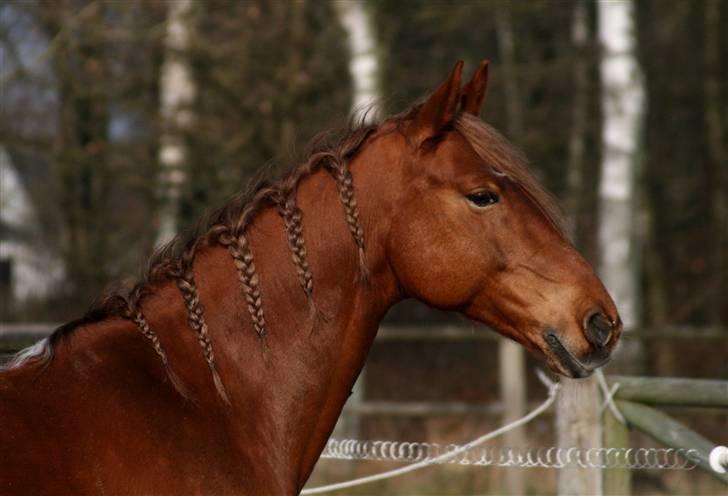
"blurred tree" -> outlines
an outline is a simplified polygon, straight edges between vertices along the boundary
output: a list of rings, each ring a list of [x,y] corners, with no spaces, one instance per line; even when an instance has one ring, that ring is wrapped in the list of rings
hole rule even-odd
[[[274,159],[278,162],[291,162],[317,132],[345,123],[351,100],[351,88],[344,31],[338,23],[330,3],[299,0],[288,2],[268,2],[261,0],[242,2],[214,0],[195,4],[197,24],[190,42],[190,63],[197,90],[197,97],[194,104],[195,126],[187,134],[187,143],[190,151],[189,168],[182,198],[182,225],[188,224],[210,205],[216,205],[243,187],[244,183]]]
[[[159,161],[160,165],[159,186],[160,203],[156,244],[160,246],[170,241],[178,231],[180,190],[185,177],[184,170],[189,167],[188,158],[188,151],[185,145],[183,131],[188,130],[194,124],[191,106],[194,101],[196,88],[192,79],[188,62],[189,53],[188,49],[193,22],[193,0],[177,0],[167,3],[167,11],[164,59],[160,75],[160,109],[161,127]]]
[[[534,159],[534,170],[556,194],[563,194],[566,184],[566,170],[571,114],[567,111],[573,94],[572,59],[575,52],[570,38],[571,12],[569,8],[553,9],[553,3],[548,1],[518,2],[495,1],[485,2],[426,2],[414,0],[395,2],[372,0],[382,47],[382,86],[387,112],[399,110],[413,99],[422,96],[450,70],[455,60],[462,59],[466,61],[466,71],[484,58],[492,60],[491,79],[483,113],[485,119],[508,135]],[[514,43],[512,69],[507,69],[501,46],[506,40],[498,36],[497,25],[505,9],[509,10]],[[512,127],[522,130],[520,138],[510,135],[506,106],[509,100],[506,95],[513,87],[518,87],[518,103],[523,109],[522,121]],[[571,0],[564,7],[571,7]]]
[[[670,2],[667,9],[665,2],[647,1],[638,3],[639,56],[645,71],[647,107],[645,134],[645,169],[642,181],[646,203],[650,206],[649,243],[643,256],[648,266],[644,281],[652,302],[644,308],[649,324],[669,323],[686,325],[725,324],[728,318],[728,303],[721,288],[726,279],[725,258],[728,251],[725,238],[728,227],[725,211],[726,171],[728,167],[724,149],[728,134],[723,123],[728,109],[728,78],[720,62],[728,57],[728,34],[714,26],[728,21],[728,10],[723,2]]]
[[[35,158],[29,166],[39,169],[30,189],[37,206],[45,244],[62,259],[66,282],[55,296],[65,302],[56,318],[73,315],[87,305],[111,279],[127,273],[138,263],[138,253],[148,246],[150,231],[145,226],[146,213],[154,208],[148,185],[139,181],[155,164],[155,138],[144,133],[143,128],[155,129],[144,107],[156,99],[157,71],[156,42],[152,28],[159,19],[155,3],[141,0],[126,3],[67,1],[46,2],[12,2],[3,10],[7,20],[22,19],[35,34],[32,40],[6,38],[8,50],[20,54],[26,53],[30,45],[39,55],[28,61],[19,55],[12,70],[6,71],[4,83],[15,90],[4,96],[3,108],[17,118],[3,119],[0,134],[10,150],[24,149]]]
[[[58,313],[34,314],[34,318],[68,318],[79,313],[112,280],[132,274],[154,244],[159,196],[160,133],[180,127],[160,122],[160,88],[165,50],[167,7],[178,5],[152,0],[71,0],[39,1],[12,1],[0,7],[0,44],[14,67],[4,66],[0,142],[12,152],[20,149],[36,158],[31,166],[38,170],[30,191],[38,208],[45,244],[62,259],[66,282],[58,295],[63,305],[51,305]],[[195,126],[180,129],[190,156],[185,165],[179,225],[189,225],[203,210],[222,202],[274,156],[287,162],[319,131],[345,122],[351,98],[344,34],[329,3],[296,1],[292,3],[255,1],[242,3],[222,1],[194,2],[189,50],[190,71],[198,92],[182,106],[196,115]]]
[[[728,152],[726,144],[728,137],[726,133],[726,114],[728,114],[728,105],[721,95],[721,76],[725,84],[725,73],[722,74],[721,53],[726,51],[725,43],[721,47],[721,3],[717,0],[706,0],[703,17],[704,27],[704,64],[705,68],[704,89],[704,117],[707,130],[710,165],[709,178],[713,186],[711,195],[715,237],[714,245],[712,280],[708,284],[713,287],[714,300],[710,305],[708,321],[716,326],[728,321],[728,304],[723,296],[728,290]],[[724,19],[728,17],[724,3],[722,9]]]

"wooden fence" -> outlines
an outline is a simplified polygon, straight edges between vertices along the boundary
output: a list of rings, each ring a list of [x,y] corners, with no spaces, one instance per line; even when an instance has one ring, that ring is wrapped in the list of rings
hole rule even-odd
[[[700,467],[728,486],[728,474],[719,474],[710,468],[708,456],[715,445],[702,436],[654,407],[705,408],[728,409],[728,381],[675,378],[651,378],[643,377],[611,376],[606,379],[611,385],[620,384],[614,397],[616,406],[627,422],[625,426],[608,409],[604,413],[604,445],[611,447],[629,447],[629,430],[641,431],[669,448],[698,450],[697,463]],[[629,495],[631,475],[629,470],[621,469],[611,469],[604,472],[604,494]]]

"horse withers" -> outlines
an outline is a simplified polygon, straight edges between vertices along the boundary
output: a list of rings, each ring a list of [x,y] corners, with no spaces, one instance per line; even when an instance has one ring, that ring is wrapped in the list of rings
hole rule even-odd
[[[562,234],[550,198],[528,172],[521,156],[498,132],[477,117],[487,89],[487,62],[482,62],[467,85],[462,84],[462,62],[425,101],[378,124],[357,125],[331,144],[319,144],[305,161],[286,175],[233,198],[193,235],[178,238],[154,256],[144,279],[129,290],[106,295],[85,316],[58,329],[48,339],[6,366],[0,374],[0,493],[4,495],[69,494],[297,494],[306,482],[334,426],[388,308],[406,298],[416,298],[436,308],[457,311],[517,341],[566,377],[585,377],[607,360],[621,333],[621,323],[613,301],[593,271]]]

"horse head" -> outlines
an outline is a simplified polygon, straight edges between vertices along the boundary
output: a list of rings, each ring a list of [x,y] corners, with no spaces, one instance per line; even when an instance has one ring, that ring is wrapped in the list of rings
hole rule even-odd
[[[377,153],[388,157],[386,183],[377,185],[390,199],[387,241],[388,260],[404,294],[441,309],[456,310],[514,340],[544,359],[554,371],[570,377],[584,377],[607,361],[623,329],[616,306],[595,272],[564,235],[550,198],[528,172],[523,156],[500,134],[477,117],[487,89],[487,62],[481,63],[470,82],[461,86],[463,63],[459,62],[446,80],[424,101],[398,123],[398,132],[383,135],[362,151],[361,161],[368,161],[367,155]]]

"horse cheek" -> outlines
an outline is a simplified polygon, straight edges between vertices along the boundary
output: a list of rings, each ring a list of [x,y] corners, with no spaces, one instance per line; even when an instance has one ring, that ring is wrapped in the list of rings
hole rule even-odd
[[[458,235],[454,230],[443,225],[446,221],[433,222],[431,217],[428,222],[412,220],[398,230],[400,235],[395,237],[392,244],[399,248],[390,252],[394,269],[400,284],[409,296],[415,297],[432,306],[445,309],[457,308],[467,303],[479,285],[480,263],[478,252],[470,240]]]

